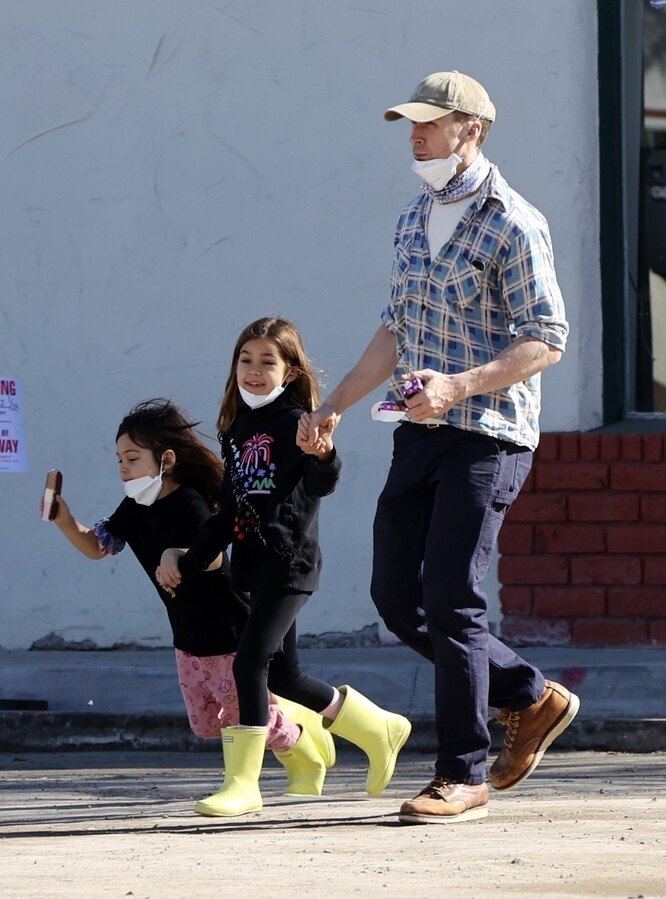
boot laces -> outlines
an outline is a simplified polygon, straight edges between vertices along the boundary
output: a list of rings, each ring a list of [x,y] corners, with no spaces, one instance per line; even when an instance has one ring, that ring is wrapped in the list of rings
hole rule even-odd
[[[437,799],[446,799],[445,793],[447,789],[453,785],[453,782],[443,777],[436,777],[421,792],[419,796]]]
[[[494,719],[507,728],[504,744],[507,748],[511,748],[518,733],[520,713],[518,711],[514,711],[507,709],[501,709],[498,714],[494,715]]]

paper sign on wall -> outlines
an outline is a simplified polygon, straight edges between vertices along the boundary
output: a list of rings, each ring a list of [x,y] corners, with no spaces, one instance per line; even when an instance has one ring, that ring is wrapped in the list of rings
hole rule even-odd
[[[23,428],[23,411],[21,397],[20,385],[17,379],[0,375],[0,472],[27,472],[27,459]]]

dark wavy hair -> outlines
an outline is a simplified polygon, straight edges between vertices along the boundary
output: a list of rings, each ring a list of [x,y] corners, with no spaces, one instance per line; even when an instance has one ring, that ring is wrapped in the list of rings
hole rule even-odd
[[[224,471],[223,464],[216,454],[202,442],[195,430],[199,422],[190,422],[183,411],[168,399],[156,398],[136,404],[120,423],[116,436],[116,441],[123,435],[127,435],[134,443],[152,452],[158,464],[164,452],[170,448],[175,453],[176,461],[169,474],[177,484],[195,488],[204,498],[212,511],[216,510]]]
[[[248,341],[259,338],[267,338],[274,342],[281,358],[289,367],[294,378],[286,385],[286,392],[290,393],[298,404],[310,412],[320,405],[319,385],[314,368],[307,356],[299,333],[294,325],[285,319],[274,317],[263,317],[251,323],[243,329],[235,345],[229,374],[217,421],[218,432],[222,434],[228,430],[237,415],[241,402],[238,386],[236,369],[241,350]]]

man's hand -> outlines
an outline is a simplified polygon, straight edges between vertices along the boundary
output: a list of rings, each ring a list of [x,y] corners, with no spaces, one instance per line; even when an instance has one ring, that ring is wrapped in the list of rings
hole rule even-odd
[[[155,576],[158,583],[164,588],[176,588],[181,582],[181,576],[178,564],[179,559],[185,554],[186,550],[178,548],[169,548],[164,551],[161,557],[160,564],[156,570]]]
[[[409,418],[416,422],[431,418],[440,418],[465,397],[464,386],[459,375],[447,375],[428,369],[409,372],[404,378],[405,382],[418,377],[424,385],[423,389],[405,400]]]
[[[405,376],[405,381],[418,376],[424,384],[424,389],[406,401],[410,419],[417,421],[432,417],[439,418],[455,405],[470,397],[501,390],[525,380],[558,362],[562,355],[562,351],[536,338],[520,337],[504,349],[492,361],[455,375],[446,375],[429,369],[411,372]]]
[[[320,422],[317,429],[317,437],[315,443],[310,443],[310,429],[312,414],[303,413],[299,422],[296,439],[296,443],[304,453],[310,454],[315,456],[321,461],[326,461],[332,453],[334,448],[332,437],[332,433],[334,426],[331,418],[324,422]]]

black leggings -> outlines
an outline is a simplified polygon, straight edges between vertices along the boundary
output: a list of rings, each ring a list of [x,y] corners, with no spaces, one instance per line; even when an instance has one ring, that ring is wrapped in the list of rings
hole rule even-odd
[[[233,666],[239,702],[239,723],[246,726],[266,726],[268,719],[268,690],[318,712],[322,711],[333,700],[334,688],[321,680],[306,675],[301,671],[298,657],[295,621],[297,615],[311,594],[286,591],[266,591],[252,595],[250,616],[243,630]]]

